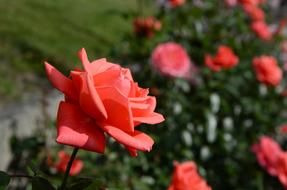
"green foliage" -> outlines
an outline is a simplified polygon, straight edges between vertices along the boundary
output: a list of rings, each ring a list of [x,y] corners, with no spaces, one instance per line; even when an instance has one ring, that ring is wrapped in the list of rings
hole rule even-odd
[[[43,85],[35,80],[34,74],[43,75],[43,59],[47,58],[63,70],[75,66],[70,63],[78,63],[76,52],[83,46],[90,52],[91,56],[103,57],[108,54],[110,48],[119,42],[122,35],[131,29],[129,21],[118,15],[123,15],[134,11],[136,7],[134,0],[127,0],[123,2],[120,0],[99,0],[95,1],[87,0],[74,1],[72,0],[64,0],[58,1],[52,0],[48,0],[44,2],[36,0],[18,0],[12,1],[0,0],[0,19],[1,23],[0,32],[0,95],[8,99],[14,99],[20,96],[23,90],[27,91],[27,88]]]
[[[150,190],[162,190],[167,188],[171,180],[174,159],[180,162],[190,160],[195,161],[198,165],[199,171],[214,190],[230,189],[235,190],[245,190],[249,189],[268,190],[283,189],[277,179],[270,176],[259,166],[254,155],[250,149],[252,145],[262,135],[272,136],[286,149],[286,140],[278,131],[278,126],[286,122],[287,101],[280,94],[286,85],[284,80],[279,87],[271,87],[260,84],[257,80],[251,64],[252,58],[263,54],[272,55],[278,58],[280,54],[279,45],[282,39],[276,37],[273,41],[265,42],[255,37],[249,26],[250,22],[240,6],[231,9],[227,8],[221,0],[205,0],[199,5],[190,0],[184,6],[173,9],[157,9],[153,1],[146,1],[138,14],[148,15],[152,14],[162,22],[162,30],[150,39],[138,38],[131,33],[127,33],[121,41],[118,34],[131,30],[131,19],[136,15],[133,9],[135,5],[131,3],[120,3],[116,0],[114,5],[119,11],[109,8],[110,1],[96,1],[104,6],[96,6],[95,1],[82,0],[77,2],[66,0],[59,2],[48,1],[39,3],[33,0],[21,2],[10,1],[8,5],[22,11],[10,13],[14,19],[14,14],[22,14],[15,20],[9,17],[3,17],[6,23],[16,22],[24,24],[26,31],[23,36],[17,34],[17,27],[0,33],[11,39],[15,37],[15,42],[28,43],[27,47],[40,52],[40,56],[50,57],[55,60],[65,62],[74,58],[65,58],[64,55],[72,55],[81,46],[86,46],[88,51],[92,49],[98,51],[96,55],[108,53],[108,46],[112,46],[110,57],[123,65],[131,68],[135,81],[139,82],[140,86],[157,89],[157,111],[165,116],[166,122],[156,126],[141,125],[140,129],[153,137],[155,144],[152,151],[148,153],[140,153],[137,158],[130,157],[126,151],[116,143],[110,141],[104,156],[80,150],[79,157],[86,163],[80,177],[88,176],[97,180],[93,182],[88,179],[79,179],[71,177],[68,189],[84,188],[89,189],[99,189],[107,187],[111,189]],[[173,41],[179,43],[185,47],[199,71],[196,82],[192,83],[183,79],[163,77],[150,66],[150,59],[151,53],[155,46],[166,41]],[[214,54],[218,46],[223,44],[227,45],[233,49],[240,59],[240,63],[234,68],[215,73],[204,66],[204,54],[209,53]],[[42,147],[37,140],[31,138],[23,143],[12,138],[12,148],[15,155],[23,156],[26,150],[34,149],[40,152]],[[59,184],[62,176],[58,173],[51,172],[47,166],[45,156],[31,153],[29,157],[43,158],[43,165],[41,169],[49,175],[54,184]],[[96,11],[101,12],[96,20],[101,20],[102,25],[95,25],[93,16]],[[31,29],[31,21],[25,19],[40,15],[33,23],[36,27]],[[107,17],[103,16],[104,9],[114,13]],[[267,14],[268,20],[274,20],[271,15]],[[269,7],[265,6],[266,13],[270,12]],[[98,39],[101,35],[105,36],[105,40]],[[107,25],[111,26],[110,30],[106,31]],[[38,182],[43,182],[42,178],[37,178]],[[40,33],[43,28],[48,29]],[[125,12],[126,8],[130,11]]]
[[[69,185],[66,189],[68,190],[72,190],[85,189],[90,186],[93,182],[92,179],[86,178],[81,178],[79,179],[74,180],[70,185],[69,183]]]
[[[10,181],[10,176],[6,173],[2,171],[0,171],[0,190],[4,190],[8,185]]]
[[[33,177],[31,181],[32,183],[32,190],[56,190],[47,179],[37,176]]]

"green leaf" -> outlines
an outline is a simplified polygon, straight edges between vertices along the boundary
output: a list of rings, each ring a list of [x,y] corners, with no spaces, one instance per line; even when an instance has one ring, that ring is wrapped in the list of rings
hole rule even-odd
[[[37,176],[35,177],[33,177],[32,180],[32,190],[56,190],[47,179]]]
[[[93,179],[85,178],[80,178],[78,179],[69,185],[66,189],[69,190],[78,190],[87,188],[87,187],[93,183],[92,180]]]
[[[98,180],[94,180],[92,184],[88,186],[89,187],[84,190],[106,190],[106,188],[102,181]]]
[[[4,190],[8,185],[10,181],[10,177],[6,172],[0,171],[0,190]]]

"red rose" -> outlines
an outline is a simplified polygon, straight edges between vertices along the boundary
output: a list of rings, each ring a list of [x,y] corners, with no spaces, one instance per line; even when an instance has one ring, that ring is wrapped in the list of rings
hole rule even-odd
[[[170,5],[172,5],[170,6],[174,8],[182,5],[185,3],[185,0],[168,0]]]
[[[281,152],[283,153],[279,154],[277,162],[277,172],[278,178],[281,183],[285,188],[286,190],[287,188],[287,153],[285,152]]]
[[[122,68],[119,65],[107,62],[106,59],[101,59],[90,62],[87,57],[86,51],[83,48],[79,53],[84,69],[76,69],[70,72],[70,76],[66,77],[48,63],[45,63],[46,71],[49,79],[54,87],[63,92],[65,96],[65,101],[60,102],[57,119],[57,142],[95,152],[103,153],[105,148],[105,137],[104,132],[108,134],[128,149],[133,156],[137,155],[137,150],[146,151],[150,151],[154,142],[149,136],[135,129],[135,127],[142,123],[154,124],[162,122],[164,119],[162,115],[154,112],[156,104],[156,98],[148,95],[148,89],[141,88],[134,82],[129,69]]]
[[[280,132],[284,133],[285,135],[287,132],[287,124],[283,124],[285,125],[280,126]]]
[[[161,23],[153,17],[141,18],[143,17],[139,17],[135,19],[133,23],[134,29],[134,33],[138,36],[143,37],[147,37],[149,38],[153,36],[155,31],[159,31],[161,28]]]
[[[256,21],[251,24],[251,28],[255,33],[257,36],[263,40],[267,40],[265,41],[271,40],[272,36],[272,34],[269,29],[265,22],[263,21]]]
[[[250,16],[253,21],[264,21],[265,17],[265,14],[263,10],[256,6],[248,4],[244,4],[246,5],[243,5],[244,10],[246,14]]]
[[[278,157],[282,152],[281,148],[280,147],[277,142],[276,142],[272,139],[270,137],[264,136],[260,138],[259,143],[253,145],[252,147],[252,151],[256,154],[257,160],[261,166],[262,167],[267,170],[267,171],[270,175],[275,176],[277,175],[277,170],[276,166],[278,158]]]
[[[239,0],[240,3],[244,5],[249,4],[249,5],[253,5],[257,6],[257,5],[265,3],[266,0]]]
[[[191,71],[192,67],[195,71],[195,67],[192,64],[190,59],[185,49],[180,45],[176,43],[172,42],[168,42],[159,45],[153,50],[152,57],[152,63],[154,67],[158,70],[164,75],[175,77],[179,77],[190,78],[191,76]]]
[[[197,168],[194,162],[191,161],[180,164],[179,163],[175,163],[175,168],[172,179],[172,182],[169,187],[168,190],[211,190],[211,189],[204,179],[198,174],[197,169]]]
[[[206,66],[210,68],[211,70],[216,71],[216,72],[222,70],[220,69],[225,68],[226,69],[231,68],[237,65],[239,61],[238,57],[235,55],[231,48],[221,45],[223,46],[219,46],[217,54],[213,57],[211,55],[207,54],[205,57],[205,62]]]
[[[58,154],[58,160],[55,164],[49,156],[48,159],[48,165],[51,167],[55,168],[57,171],[58,172],[65,173],[66,169],[67,166],[70,159],[70,155],[66,153],[63,151],[59,151]],[[78,159],[74,159],[73,163],[71,167],[69,175],[72,176],[79,174],[83,167],[83,163],[82,161]]]
[[[253,67],[255,71],[257,79],[261,82],[266,84],[275,86],[279,84],[282,78],[282,71],[278,65],[276,59],[270,56],[261,56],[259,57],[255,57],[253,60]]]

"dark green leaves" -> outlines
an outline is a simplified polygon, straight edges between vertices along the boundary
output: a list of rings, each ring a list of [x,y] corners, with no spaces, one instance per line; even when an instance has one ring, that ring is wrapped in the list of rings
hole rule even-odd
[[[0,171],[0,190],[4,190],[9,183],[10,181],[10,176],[6,173],[2,171]]]
[[[34,177],[32,179],[32,190],[56,190],[51,184],[48,180],[38,176]]]
[[[93,183],[91,179],[87,178],[81,178],[79,179],[78,179],[72,183],[67,187],[67,190],[75,190],[84,189],[86,188]]]

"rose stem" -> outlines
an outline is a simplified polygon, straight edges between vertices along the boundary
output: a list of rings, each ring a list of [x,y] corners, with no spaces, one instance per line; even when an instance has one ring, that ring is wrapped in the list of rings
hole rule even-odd
[[[33,176],[22,174],[7,174],[12,178],[33,178]]]
[[[60,186],[60,190],[64,190],[66,186],[67,180],[68,179],[71,167],[74,160],[78,151],[78,148],[74,148],[73,152],[68,163],[65,173],[62,183],[61,188]]]

